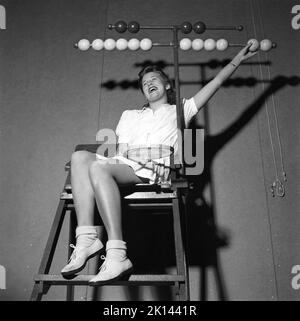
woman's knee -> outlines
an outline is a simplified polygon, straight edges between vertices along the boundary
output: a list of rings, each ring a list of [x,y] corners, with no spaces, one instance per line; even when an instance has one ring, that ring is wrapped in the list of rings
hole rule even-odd
[[[106,162],[97,160],[97,161],[92,162],[89,167],[89,172],[90,180],[93,186],[95,186],[98,184],[106,178],[111,178],[111,176],[112,176],[110,172],[109,167]]]
[[[71,166],[85,165],[87,164],[92,160],[93,154],[87,151],[76,151],[72,154],[71,159]]]

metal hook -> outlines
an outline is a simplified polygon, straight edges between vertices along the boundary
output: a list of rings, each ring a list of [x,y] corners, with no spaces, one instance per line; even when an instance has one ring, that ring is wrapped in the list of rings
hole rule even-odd
[[[271,186],[270,190],[273,198],[274,196],[275,198],[275,191],[276,185],[275,181],[274,181]]]
[[[283,173],[283,178],[286,183],[287,181],[287,176],[286,172],[283,171],[282,175]]]
[[[283,197],[285,194],[285,189],[283,184],[278,178],[276,181],[276,194],[281,197]]]

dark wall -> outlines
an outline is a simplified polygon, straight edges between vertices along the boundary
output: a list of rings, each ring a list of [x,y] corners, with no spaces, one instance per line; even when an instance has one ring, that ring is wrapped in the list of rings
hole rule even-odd
[[[43,251],[65,178],[64,167],[76,145],[80,143],[93,143],[98,129],[115,127],[123,110],[140,107],[145,101],[139,91],[130,85],[135,81],[141,64],[148,60],[161,61],[167,66],[166,70],[173,78],[172,51],[166,48],[154,49],[148,52],[79,52],[72,45],[81,38],[120,38],[119,34],[105,29],[106,24],[122,19],[126,21],[136,20],[145,25],[178,24],[186,20],[193,21],[202,20],[211,25],[245,25],[244,32],[208,31],[200,38],[226,38],[233,43],[244,43],[251,38],[269,38],[278,43],[278,47],[266,55],[261,53],[241,67],[211,100],[205,110],[200,112],[195,121],[196,126],[205,125],[207,135],[205,172],[203,176],[194,178],[196,189],[191,195],[190,228],[191,266],[191,295],[193,300],[226,298],[232,300],[297,300],[300,293],[291,287],[291,268],[300,263],[299,244],[299,154],[299,80],[299,31],[293,30],[290,23],[293,1],[257,1],[220,0],[152,1],[64,0],[40,1],[2,0],[7,16],[7,29],[0,32],[1,126],[1,188],[0,263],[7,269],[7,290],[0,290],[1,299],[24,300],[28,299]],[[236,49],[231,48],[224,52],[180,52],[180,75],[182,96],[189,97],[199,90],[202,83],[215,75],[226,61],[234,56]],[[285,197],[271,197],[270,186],[276,178],[270,136],[271,134],[279,177],[282,181],[274,104],[276,108],[283,160],[288,179]],[[65,225],[54,263],[54,271],[59,272],[65,261],[67,246],[67,228]],[[107,287],[100,294],[101,299],[129,299],[126,289]],[[140,39],[148,37],[156,41],[167,42],[171,40],[171,33],[158,31],[152,32],[144,31],[135,36]],[[64,298],[65,291],[57,287],[50,290],[47,299],[60,300]],[[149,299],[160,297],[153,289],[146,288],[140,291],[138,298]],[[76,299],[84,300],[87,289],[76,290]],[[132,38],[132,34],[123,34],[124,39]]]

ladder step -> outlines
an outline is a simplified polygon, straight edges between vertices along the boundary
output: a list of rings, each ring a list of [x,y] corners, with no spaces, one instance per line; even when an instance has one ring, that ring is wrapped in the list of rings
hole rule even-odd
[[[156,283],[161,285],[164,284],[168,284],[172,285],[176,282],[184,282],[185,280],[184,275],[180,275],[160,274],[162,275],[154,274],[155,275],[150,274],[142,275],[137,274],[135,275],[131,275],[128,281],[123,280],[121,281],[116,281],[107,285],[127,285],[140,284],[145,285],[148,283],[152,285]],[[35,282],[41,282],[50,283],[53,285],[88,285],[89,280],[95,275],[79,275],[71,279],[66,279],[60,275],[39,274],[34,278]]]
[[[163,193],[159,194],[154,192],[136,192],[124,197],[125,200],[132,201],[141,199],[142,200],[146,199],[150,201],[151,200],[161,200],[159,199],[166,200],[176,198],[177,198],[177,196],[175,192],[169,193]],[[60,199],[65,200],[73,200],[73,196],[72,193],[62,192],[60,198]]]
[[[135,189],[138,191],[170,191],[171,189],[171,184],[169,183],[156,184],[144,183],[139,183],[141,184],[136,184],[134,189]],[[72,192],[72,188],[71,184],[66,184],[64,188],[68,193],[70,193]]]

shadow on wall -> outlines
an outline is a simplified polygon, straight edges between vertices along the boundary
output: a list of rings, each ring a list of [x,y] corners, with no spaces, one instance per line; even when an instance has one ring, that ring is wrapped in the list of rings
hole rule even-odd
[[[231,124],[217,135],[210,135],[207,129],[204,146],[205,150],[204,170],[200,176],[188,176],[189,182],[194,187],[189,193],[187,198],[188,220],[188,250],[189,266],[197,267],[202,275],[199,286],[199,296],[201,300],[207,300],[207,268],[212,268],[215,274],[218,296],[219,300],[229,300],[223,276],[222,268],[219,258],[219,249],[230,246],[230,233],[219,227],[216,221],[213,183],[211,175],[212,164],[217,153],[247,125],[264,105],[267,99],[285,86],[299,86],[300,78],[296,76],[290,77],[279,76],[269,81],[269,84],[253,103],[246,107],[244,112]],[[162,274],[175,265],[172,223],[170,215],[156,215],[144,213],[124,213],[124,232],[129,250],[129,255],[135,265],[135,274],[153,273]],[[174,295],[169,287],[155,288],[151,290],[152,300],[172,300]],[[128,287],[126,299],[139,301],[143,298],[143,292],[137,287]],[[101,287],[89,289],[88,300],[97,300],[101,294]],[[210,187],[211,195],[209,202],[205,197],[204,192],[207,186]],[[99,213],[95,214],[95,225],[103,225]],[[193,120],[189,127],[198,128]],[[208,124],[208,118],[206,114],[206,124]]]
[[[229,59],[225,59],[221,61],[217,60],[212,60],[206,63],[181,63],[179,67],[195,67],[199,69],[202,76],[200,81],[180,81],[180,85],[199,85],[203,86],[208,83],[212,79],[206,79],[206,77],[203,77],[203,71],[207,68],[213,69],[222,68],[226,66],[230,61]],[[117,81],[113,80],[109,80],[104,83],[100,86],[109,90],[120,89],[124,90],[129,89],[139,89],[138,80],[129,80],[125,79]],[[240,87],[244,86],[251,87],[263,82],[269,82],[269,80],[259,80],[254,77],[243,78],[239,77],[229,78],[221,87],[228,87],[232,86],[236,87]],[[173,67],[173,64],[169,64],[161,60],[154,62],[150,60],[143,61],[145,62],[135,64],[135,67],[142,68],[148,65],[154,64],[158,66],[163,69],[167,67]],[[270,66],[271,62],[267,61],[265,62],[246,62],[242,65],[259,65]],[[174,79],[173,82],[174,85]]]
[[[211,175],[212,165],[216,154],[247,125],[264,105],[265,101],[273,94],[285,86],[296,86],[300,84],[300,78],[296,76],[290,77],[279,76],[271,80],[259,80],[252,77],[248,78],[234,78],[225,82],[224,87],[233,86],[238,87],[247,86],[252,87],[262,82],[269,84],[253,103],[246,107],[244,112],[231,124],[221,132],[215,135],[209,135],[209,130],[206,126],[204,170],[200,176],[188,176],[194,188],[189,192],[187,200],[188,216],[188,251],[189,266],[197,266],[200,270],[199,296],[201,300],[207,300],[207,268],[209,267],[213,269],[217,286],[218,300],[227,300],[228,296],[219,259],[219,249],[230,246],[230,231],[221,230],[216,221],[213,183]],[[125,226],[126,238],[130,250],[129,254],[135,266],[135,273],[165,273],[168,268],[175,266],[175,261],[171,215],[150,215],[143,213],[126,215]],[[208,82],[203,71],[205,67],[215,68],[227,65],[228,60],[221,61],[213,60],[204,64],[192,64],[201,70],[202,81],[196,82],[183,82],[179,84],[200,84],[204,85]],[[111,90],[118,88],[126,89],[131,88],[138,88],[138,81],[122,80],[118,82],[111,80],[101,84],[104,88]],[[170,287],[162,287],[157,290],[152,290],[153,300],[173,300],[173,295]],[[138,287],[129,287],[128,292],[128,300],[138,300],[142,298]],[[155,62],[147,61],[136,65],[136,67],[143,67],[148,64],[156,64],[163,68],[170,65],[162,61]],[[207,200],[204,195],[205,188],[210,187],[211,201]],[[190,128],[197,128],[195,121],[191,120]],[[98,297],[100,289],[95,289],[94,298]],[[205,113],[205,123],[209,124],[207,111]],[[259,64],[270,65],[270,62],[264,62]],[[254,65],[259,63],[251,62],[246,64]]]

